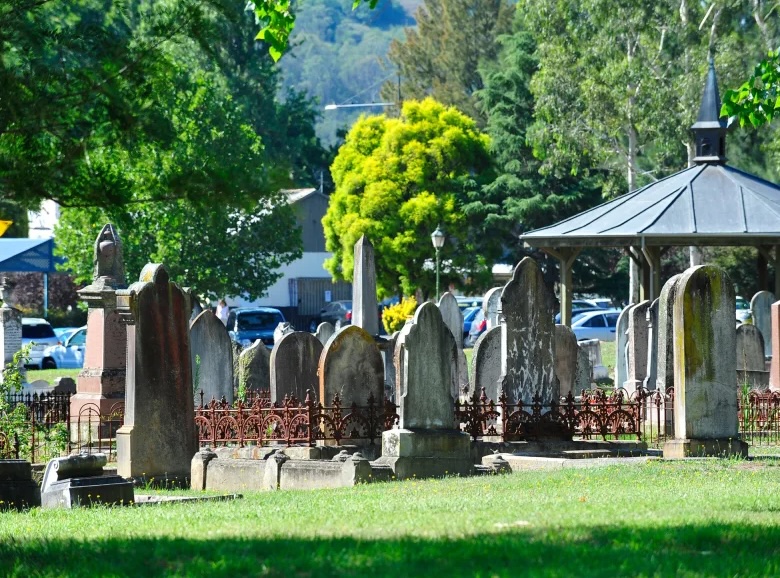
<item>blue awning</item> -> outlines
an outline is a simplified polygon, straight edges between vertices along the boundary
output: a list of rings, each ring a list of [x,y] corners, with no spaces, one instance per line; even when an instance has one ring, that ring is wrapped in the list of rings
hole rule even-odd
[[[0,272],[38,272],[49,273],[56,272],[55,265],[55,259],[53,255],[54,239],[0,238]]]

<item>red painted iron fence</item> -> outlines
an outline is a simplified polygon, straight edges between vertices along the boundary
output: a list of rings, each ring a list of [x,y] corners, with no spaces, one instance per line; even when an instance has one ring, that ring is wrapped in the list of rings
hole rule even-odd
[[[749,391],[742,391],[739,397],[739,422],[741,439],[752,446],[780,445],[780,392],[770,391],[751,390]]]

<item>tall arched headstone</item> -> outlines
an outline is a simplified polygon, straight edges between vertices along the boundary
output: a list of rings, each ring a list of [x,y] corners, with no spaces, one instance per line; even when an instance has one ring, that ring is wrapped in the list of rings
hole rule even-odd
[[[487,329],[499,326],[499,316],[501,293],[503,291],[503,287],[496,287],[489,290],[484,297],[482,307],[486,321]]]
[[[243,383],[247,391],[252,391],[256,392],[265,391],[270,391],[270,359],[271,353],[264,343],[258,339],[249,347],[240,352],[238,365],[240,374],[239,379],[239,384]]]
[[[616,388],[624,387],[623,385],[628,378],[628,329],[631,310],[635,304],[630,304],[623,309],[618,318],[615,335],[615,379],[614,384]]]
[[[647,314],[652,302],[646,300],[639,303],[630,309],[629,315],[627,349],[628,353],[627,358],[628,375],[626,381],[621,385],[627,390],[629,394],[633,394],[636,390],[642,386],[647,374],[647,357],[649,333]]]
[[[674,386],[673,338],[673,310],[674,302],[677,292],[677,284],[681,277],[681,273],[670,278],[663,286],[659,297],[658,312],[658,346],[656,387],[663,395]]]
[[[646,375],[642,384],[645,390],[651,391],[656,388],[658,368],[658,321],[659,299],[655,299],[647,311],[646,318],[648,329],[647,368]]]
[[[317,327],[315,334],[315,336],[321,343],[324,346],[330,338],[334,335],[335,331],[334,327],[331,323],[327,322],[321,322]]]
[[[760,291],[755,294],[751,300],[751,311],[753,319],[753,324],[758,328],[762,335],[764,343],[764,356],[769,358],[772,354],[771,310],[771,306],[776,300],[775,296],[769,291]]]
[[[197,400],[202,390],[204,403],[207,403],[213,399],[220,400],[224,398],[227,402],[232,404],[234,397],[234,385],[232,350],[232,344],[226,328],[220,319],[210,310],[204,310],[190,324],[191,363],[194,386]]]
[[[699,266],[688,269],[679,279],[673,309],[674,361],[674,428],[675,438],[664,445],[664,457],[702,456],[747,455],[747,445],[738,439],[736,359],[735,297],[732,282],[723,270],[714,266]]]
[[[285,335],[275,344],[270,356],[270,378],[271,402],[281,404],[286,396],[296,398],[300,404],[305,401],[307,390],[311,391],[312,398],[316,398],[319,388],[319,380],[317,374],[319,361],[323,348],[319,340],[313,335],[307,332],[296,331]]]
[[[477,340],[473,349],[472,364],[472,392],[480,392],[483,387],[485,389],[486,397],[498,405],[501,392],[500,388],[501,366],[501,329],[498,325],[486,330]]]
[[[449,292],[445,292],[441,297],[438,303],[438,306],[445,324],[450,330],[455,341],[458,352],[455,370],[453,373],[452,394],[457,399],[468,385],[468,375],[467,364],[463,347],[463,316],[456,299],[453,294]]]
[[[384,398],[384,366],[379,349],[371,335],[360,327],[347,326],[331,337],[322,352],[319,363],[319,399],[325,405],[331,405],[334,397],[338,393],[343,408],[349,408],[353,403],[359,406],[366,406],[369,398],[373,396],[374,402],[380,405]]]
[[[198,447],[195,425],[188,321],[191,311],[188,295],[176,284],[170,281],[167,269],[162,264],[147,264],[142,271],[138,282],[133,284],[126,290],[117,291],[117,309],[127,327],[127,381],[124,425],[117,431],[117,473],[124,478],[146,478],[183,480],[190,475],[190,462]]]
[[[560,384],[560,396],[564,397],[571,393],[576,394],[575,383],[577,370],[579,350],[576,336],[571,328],[565,325],[559,324],[555,326],[555,372]]]
[[[740,324],[736,329],[736,366],[738,371],[765,371],[764,340],[761,332],[755,325],[749,324]]]

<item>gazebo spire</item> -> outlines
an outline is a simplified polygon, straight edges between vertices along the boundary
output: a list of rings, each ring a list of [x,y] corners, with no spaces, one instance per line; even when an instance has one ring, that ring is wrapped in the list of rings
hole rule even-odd
[[[693,160],[698,164],[709,163],[725,163],[726,159],[725,152],[727,123],[725,119],[721,121],[720,114],[721,104],[718,89],[713,57],[710,56],[708,73],[699,113],[696,123],[691,126],[694,133],[696,151],[696,155]]]

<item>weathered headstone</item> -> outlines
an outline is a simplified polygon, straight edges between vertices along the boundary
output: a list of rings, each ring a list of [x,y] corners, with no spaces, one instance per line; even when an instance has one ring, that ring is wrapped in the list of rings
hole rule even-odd
[[[769,384],[771,389],[776,390],[780,390],[780,300],[771,305],[772,345],[773,353],[772,351],[770,370],[770,380]]]
[[[10,305],[10,289],[6,284],[4,277],[0,285],[0,297],[3,302],[0,308],[0,351],[3,351],[2,367],[0,367],[0,384],[3,378],[2,371],[7,365],[13,361],[13,356],[21,349],[22,343],[22,323],[21,321],[22,313]]]
[[[191,363],[195,394],[199,400],[199,392],[203,391],[204,404],[214,399],[220,401],[223,397],[227,402],[232,404],[234,397],[234,384],[232,350],[232,345],[226,327],[210,309],[201,312],[190,325]]]
[[[287,334],[295,331],[291,323],[285,321],[278,323],[274,330],[273,335],[273,339],[274,343],[280,341],[283,336]]]
[[[366,407],[369,397],[373,397],[374,402],[379,408],[384,399],[384,368],[380,352],[372,336],[360,327],[351,325],[342,329],[327,342],[319,361],[319,400],[325,405],[331,405],[336,394],[338,394],[343,408],[348,408],[353,404]]]
[[[655,299],[647,311],[648,340],[647,359],[647,369],[646,376],[642,384],[645,390],[651,391],[655,390],[656,386],[658,369],[658,314],[660,299]]]
[[[560,384],[560,397],[564,397],[571,393],[576,393],[575,387],[575,383],[579,353],[579,349],[576,336],[571,328],[565,325],[555,325],[555,372]]]
[[[466,359],[463,350],[463,316],[456,299],[453,294],[449,292],[445,292],[441,297],[438,303],[438,306],[445,324],[450,330],[453,336],[458,351],[452,387],[453,397],[457,398],[468,386],[468,371]]]
[[[312,400],[316,399],[319,390],[318,365],[323,346],[318,339],[308,332],[300,332],[296,331],[285,335],[275,344],[270,356],[270,387],[271,403],[283,404],[285,396],[294,397],[301,404],[305,401],[308,389],[311,391]]]
[[[385,397],[394,402],[395,402],[396,386],[396,369],[394,359],[394,354],[399,332],[395,332],[394,334],[385,338],[380,343],[380,349],[384,365],[385,377],[384,381],[385,385]]]
[[[239,385],[243,379],[243,384],[247,391],[270,391],[270,359],[271,353],[261,340],[256,340],[252,345],[241,352],[239,358]]]
[[[615,335],[615,354],[616,358],[615,365],[615,379],[614,384],[616,388],[623,387],[624,382],[628,379],[628,329],[631,310],[635,304],[630,304],[622,310],[618,319]]]
[[[592,375],[592,368],[590,355],[587,349],[578,345],[578,352],[574,391],[573,395],[580,395],[582,391],[591,389]]]
[[[484,316],[486,320],[487,329],[499,326],[499,316],[501,293],[503,291],[503,287],[496,287],[491,289],[485,294],[482,305]]]
[[[330,338],[335,332],[335,328],[331,323],[327,322],[321,322],[317,327],[315,335],[320,342],[324,346]]]
[[[241,370],[240,363],[240,357],[243,350],[241,344],[231,340],[231,344],[233,367],[233,388],[235,392],[239,391],[240,385]]]
[[[117,472],[121,477],[179,481],[189,477],[190,463],[198,445],[195,425],[188,321],[191,310],[187,293],[170,281],[167,269],[162,264],[147,264],[141,272],[139,282],[133,284],[126,290],[117,291],[117,309],[127,326],[127,359],[128,366],[124,425],[117,431]]]
[[[390,466],[397,478],[424,477],[469,474],[473,468],[470,456],[469,435],[455,429],[454,404],[451,388],[455,354],[457,349],[452,333],[443,322],[440,311],[433,303],[425,302],[418,308],[412,321],[403,328],[398,339],[395,355],[397,370],[397,402],[399,406],[399,429],[384,431],[382,442],[382,455],[378,462]]]
[[[738,371],[764,371],[765,367],[764,342],[762,333],[755,325],[749,324],[740,324],[736,329],[736,366]]]
[[[628,365],[628,373],[626,381],[622,384],[628,393],[632,394],[642,386],[647,375],[647,364],[649,332],[648,328],[647,313],[651,305],[650,301],[645,300],[639,303],[631,308],[629,314],[628,337],[627,343],[628,351],[627,359]]]
[[[674,302],[678,289],[677,284],[681,277],[680,273],[670,278],[663,286],[659,297],[658,318],[658,340],[657,373],[656,387],[660,393],[665,394],[674,384],[673,340],[674,336],[673,323],[673,314]]]
[[[501,366],[501,329],[498,325],[486,330],[477,340],[473,349],[472,362],[472,392],[480,392],[484,387],[486,397],[498,405],[501,392],[500,388]]]
[[[502,341],[502,388],[510,403],[524,402],[530,404],[535,396],[539,396],[543,404],[548,404],[559,397],[560,392],[554,364],[554,328],[553,315],[548,305],[550,301],[547,288],[538,265],[533,259],[526,257],[515,267],[512,278],[501,293]]]
[[[0,511],[10,508],[19,509],[31,508],[40,505],[40,489],[32,477],[31,463],[25,460],[11,459],[0,459]]]
[[[372,336],[379,335],[379,318],[376,287],[376,273],[374,247],[364,234],[354,246],[353,296],[352,325],[359,326]]]
[[[586,350],[588,354],[591,370],[591,379],[596,380],[610,377],[609,376],[609,370],[603,365],[601,351],[601,342],[597,339],[591,339],[587,340],[583,340],[578,342],[580,348]]]
[[[106,454],[98,453],[89,455],[83,454],[53,459],[48,462],[44,475],[41,488],[41,507],[46,508],[64,507],[69,508],[98,504],[131,505],[134,500],[133,483],[118,475],[104,475],[103,468],[107,462]]]
[[[664,445],[664,457],[675,457],[713,455],[718,456],[737,454],[747,456],[747,445],[738,439],[738,420],[736,370],[736,338],[734,305],[735,299],[732,282],[723,270],[714,266],[699,266],[688,269],[679,279],[673,308],[674,354],[674,428],[675,438]]]
[[[771,306],[776,300],[775,296],[769,291],[760,291],[755,294],[751,300],[751,311],[753,319],[753,324],[760,330],[764,343],[764,354],[767,358],[772,355],[772,343]]]

